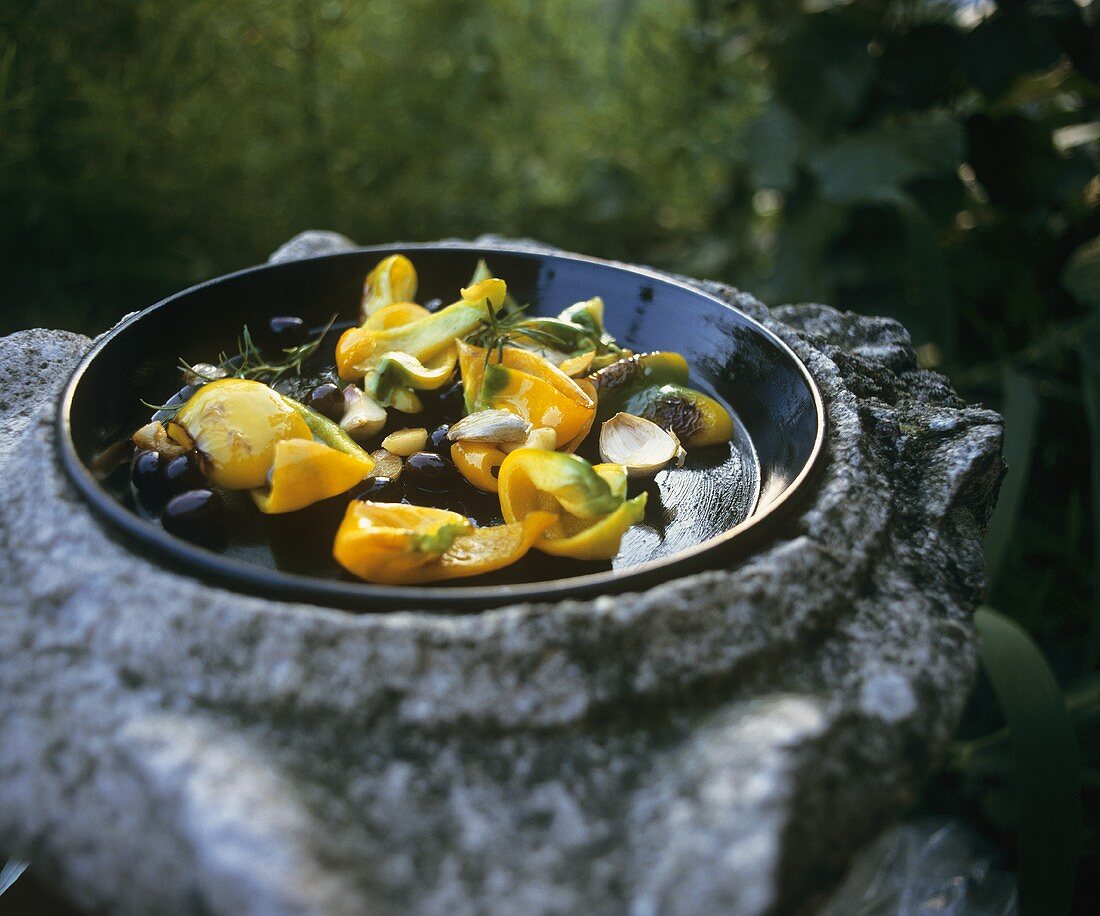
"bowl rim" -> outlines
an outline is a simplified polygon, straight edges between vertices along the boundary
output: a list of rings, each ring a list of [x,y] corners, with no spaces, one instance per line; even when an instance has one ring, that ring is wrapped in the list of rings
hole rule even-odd
[[[822,462],[828,415],[819,386],[804,362],[784,340],[752,316],[720,298],[678,278],[650,269],[572,253],[544,252],[527,247],[498,244],[415,242],[364,246],[287,261],[256,265],[209,279],[172,294],[131,315],[97,338],[74,370],[61,395],[56,414],[57,444],[61,463],[70,481],[93,511],[140,547],[153,548],[155,562],[174,573],[184,572],[243,594],[369,613],[400,609],[485,609],[523,602],[548,602],[638,590],[718,566],[709,560],[734,557],[758,544],[804,492]],[[682,289],[734,312],[781,351],[799,371],[811,394],[817,426],[811,452],[797,475],[763,508],[732,528],[681,551],[627,568],[529,583],[491,585],[388,586],[365,582],[326,579],[252,565],[177,538],[122,505],[103,489],[78,454],[72,434],[71,409],[76,390],[89,367],[114,338],[155,311],[206,287],[307,261],[358,257],[362,254],[437,249],[457,251],[491,258],[495,254],[593,264]]]

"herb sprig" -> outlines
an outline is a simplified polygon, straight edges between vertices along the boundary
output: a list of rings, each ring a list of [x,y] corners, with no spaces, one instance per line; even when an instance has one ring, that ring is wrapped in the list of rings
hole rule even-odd
[[[243,328],[241,336],[238,340],[238,355],[228,359],[222,353],[220,367],[228,371],[231,377],[261,381],[272,386],[289,373],[299,377],[304,364],[314,355],[324,338],[334,325],[338,315],[334,314],[320,332],[312,339],[303,344],[282,350],[285,358],[282,362],[268,363],[254,342],[246,324]]]
[[[180,357],[178,364],[181,371],[206,383],[227,377],[260,381],[272,387],[287,375],[300,376],[304,365],[317,351],[325,337],[333,327],[338,316],[334,314],[320,332],[310,340],[297,346],[283,349],[284,360],[276,362],[268,362],[254,341],[247,325],[243,326],[241,334],[237,341],[237,353],[231,357],[224,351],[219,354],[216,369],[226,375],[213,375],[198,369]],[[159,405],[142,400],[144,406],[157,411],[177,412],[184,402],[177,397],[165,404]]]
[[[511,314],[505,315],[494,312],[490,303],[486,299],[486,316],[468,340],[473,343],[486,349],[486,365],[490,362],[493,353],[497,353],[497,361],[502,362],[504,346],[511,345],[523,348],[524,344],[532,343],[537,346],[571,355],[590,350],[600,353],[619,348],[602,340],[600,335],[593,330],[578,324],[561,319],[549,318],[529,318],[524,314],[528,305],[519,306]]]

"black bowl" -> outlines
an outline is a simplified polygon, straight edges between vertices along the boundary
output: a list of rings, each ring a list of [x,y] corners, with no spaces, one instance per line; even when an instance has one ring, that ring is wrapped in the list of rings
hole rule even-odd
[[[579,257],[470,246],[407,245],[371,248],[249,269],[184,290],[132,317],[97,342],[73,375],[58,410],[61,461],[73,483],[96,511],[130,538],[129,544],[176,568],[245,592],[361,610],[386,610],[402,607],[482,608],[522,600],[543,600],[640,588],[699,569],[725,567],[776,533],[776,526],[805,486],[822,449],[825,419],[821,395],[804,365],[784,343],[752,319],[718,299],[658,275]],[[126,494],[97,472],[102,452],[150,419],[142,400],[162,401],[178,388],[178,360],[208,361],[233,347],[243,325],[262,326],[273,315],[294,314],[319,327],[335,313],[348,322],[356,316],[364,275],[381,257],[397,252],[409,254],[420,275],[419,300],[453,299],[482,257],[532,314],[554,314],[575,301],[599,295],[605,299],[607,329],[634,351],[675,350],[687,357],[695,384],[730,405],[738,421],[733,443],[694,451],[684,470],[666,473],[650,484],[646,524],[631,529],[613,563],[585,564],[532,553],[519,564],[492,576],[422,587],[377,586],[349,579],[330,558],[331,537],[346,500],[331,501],[292,516],[258,516],[222,550],[213,550],[173,537],[126,499]]]

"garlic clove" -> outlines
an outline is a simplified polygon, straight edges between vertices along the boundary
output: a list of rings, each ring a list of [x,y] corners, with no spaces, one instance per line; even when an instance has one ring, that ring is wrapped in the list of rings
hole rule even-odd
[[[602,425],[599,440],[600,455],[605,462],[622,465],[626,468],[629,478],[650,477],[674,462],[677,467],[682,466],[686,454],[675,434],[665,430],[650,421],[633,415],[619,412]]]
[[[523,443],[532,429],[531,424],[518,415],[502,409],[489,409],[470,414],[451,426],[447,434],[448,439],[453,442],[463,441],[505,443],[510,442]]]
[[[380,448],[370,453],[370,457],[376,463],[370,475],[372,477],[386,477],[392,480],[396,480],[401,476],[403,469],[403,462],[401,457],[385,448]]]
[[[427,430],[423,428],[407,428],[390,433],[381,443],[383,449],[402,457],[407,457],[424,449],[427,441]]]
[[[339,425],[357,442],[379,433],[385,425],[388,416],[386,410],[367,395],[355,384],[350,384],[344,390],[345,413]]]
[[[557,435],[554,429],[547,427],[537,427],[532,429],[524,441],[518,442],[500,443],[500,450],[506,454],[518,448],[529,448],[553,451],[557,449]]]

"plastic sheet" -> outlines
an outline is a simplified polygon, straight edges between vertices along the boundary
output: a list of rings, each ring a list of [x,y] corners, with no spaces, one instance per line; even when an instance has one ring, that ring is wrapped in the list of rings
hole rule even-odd
[[[922,818],[898,826],[886,832],[855,857],[841,886],[820,912],[819,916],[996,916],[1018,916],[1015,875],[999,866],[997,856],[986,840],[962,822],[957,820]]]

